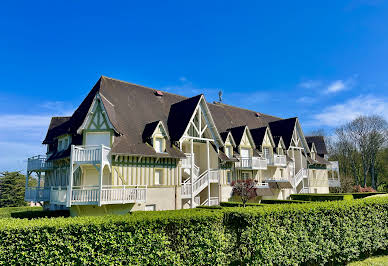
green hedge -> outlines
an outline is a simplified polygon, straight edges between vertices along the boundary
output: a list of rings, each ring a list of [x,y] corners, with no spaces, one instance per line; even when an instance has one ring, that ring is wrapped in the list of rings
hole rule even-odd
[[[222,207],[243,207],[243,203],[241,202],[221,202],[220,205]],[[246,205],[246,206],[253,207],[251,206],[256,207],[262,207],[266,205],[259,203],[251,203],[247,202]]]
[[[350,193],[352,194],[354,199],[359,199],[364,198],[370,196],[377,195],[388,194],[385,192],[365,192],[361,193]]]
[[[283,204],[300,203],[307,203],[310,201],[298,200],[278,200],[272,199],[274,200],[270,199],[272,200],[261,200],[261,203],[264,204]]]
[[[352,194],[336,194],[332,193],[330,194],[291,194],[290,197],[293,200],[312,201],[331,201],[348,200],[352,200],[353,198]]]
[[[47,217],[45,218],[60,217],[67,217],[71,214],[67,210],[53,211],[43,210],[43,208],[41,207],[8,207],[6,208],[0,208],[0,218],[10,218],[31,219],[42,218]]]
[[[38,219],[34,220],[5,218],[0,220],[0,264],[164,264],[206,265],[213,264],[240,264],[263,265],[272,264],[276,265],[342,263],[359,258],[360,256],[388,249],[388,197],[377,197],[360,200],[324,202],[316,202],[303,204],[275,205],[258,205],[262,208],[247,208],[199,209],[158,212],[137,212],[123,216],[115,216]]]

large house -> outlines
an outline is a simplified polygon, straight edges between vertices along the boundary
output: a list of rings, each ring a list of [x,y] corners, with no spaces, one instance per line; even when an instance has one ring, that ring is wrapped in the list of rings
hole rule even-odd
[[[291,193],[328,193],[330,186],[339,186],[339,174],[329,175],[329,171],[338,171],[338,164],[327,161],[325,143],[322,137],[305,138],[298,118],[284,119],[224,104],[220,102],[208,103],[202,94],[189,98],[117,80],[102,76],[71,117],[53,117],[43,143],[47,146],[46,156],[36,156],[28,159],[27,177],[35,172],[39,179],[44,179],[44,186],[28,187],[27,181],[25,200],[43,202],[45,207],[51,209],[69,208],[72,215],[119,213],[138,210],[165,210],[191,208],[201,205],[217,205],[221,201],[227,201],[231,196],[231,181],[250,178],[257,180],[257,194],[264,199],[287,199]]]

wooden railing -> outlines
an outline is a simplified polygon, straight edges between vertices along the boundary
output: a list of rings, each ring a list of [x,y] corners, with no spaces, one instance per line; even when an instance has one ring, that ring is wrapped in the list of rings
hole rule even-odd
[[[219,198],[217,197],[210,197],[210,206],[214,206],[219,205]],[[207,199],[200,205],[204,206],[208,205],[209,199]]]
[[[66,203],[67,197],[67,187],[63,186],[52,186],[50,192],[50,203],[55,204],[63,205]]]
[[[80,203],[87,204],[85,203],[94,204],[98,203],[99,197],[99,187],[97,186],[74,186],[72,190],[72,195],[71,199],[72,203],[76,203],[75,204]]]
[[[110,158],[110,148],[103,145],[84,145],[82,146],[74,146],[72,157],[73,162],[79,163],[82,164],[100,164],[102,159],[103,164],[104,163],[110,164],[111,159]]]
[[[293,179],[293,182],[292,183],[294,188],[296,188],[300,182],[303,182],[303,178],[307,178],[308,176],[308,170],[304,168],[300,169]]]
[[[219,181],[219,171],[216,169],[211,169],[209,172],[209,176],[211,184],[212,183],[218,183]]]
[[[49,201],[50,199],[50,188],[29,187],[28,187],[25,191],[25,201],[40,202],[45,201]]]
[[[52,162],[47,160],[46,156],[42,155],[39,155],[35,156],[28,158],[27,167],[27,171],[40,171],[51,170],[53,166]]]
[[[186,156],[187,157],[182,159],[182,168],[189,169],[191,168],[192,161],[191,160],[191,154],[187,153],[185,153]],[[198,166],[194,163],[193,168],[194,173],[197,177],[199,174],[199,170],[200,170]]]
[[[267,169],[267,159],[258,157],[239,157],[238,160],[240,161],[236,162],[236,168],[251,169]]]
[[[284,155],[274,155],[274,165],[277,166],[285,166],[287,165],[286,156]]]

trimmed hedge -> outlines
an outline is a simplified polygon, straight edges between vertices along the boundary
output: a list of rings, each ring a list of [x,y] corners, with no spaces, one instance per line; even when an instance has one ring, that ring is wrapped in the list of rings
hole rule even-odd
[[[336,194],[332,193],[330,194],[291,194],[290,197],[293,200],[312,201],[333,201],[348,200],[352,200],[353,198],[352,194]]]
[[[264,204],[283,204],[300,203],[307,203],[310,201],[298,200],[278,200],[273,199],[269,200],[261,200],[261,203]]]
[[[45,210],[44,211],[42,207],[9,207],[5,208],[0,208],[0,218],[10,218],[31,219],[41,218],[64,217],[68,217],[71,215],[70,214],[68,210],[64,210],[52,211]]]
[[[222,207],[243,207],[243,203],[241,202],[221,202],[220,205]],[[262,207],[266,205],[259,203],[251,203],[247,202],[245,205],[245,206],[250,207]]]
[[[354,199],[359,199],[364,198],[370,196],[376,195],[387,194],[386,192],[365,192],[361,193],[350,193],[352,194]]]
[[[14,219],[10,218],[0,219],[0,264],[164,264],[190,264],[194,265],[225,264],[277,265],[306,264],[312,265],[329,263],[337,264],[356,259],[363,255],[388,249],[388,197],[377,197],[351,201],[316,202],[303,204],[275,205],[265,205],[260,208],[241,208],[205,209],[201,208],[189,210],[154,212],[137,212],[122,216],[115,216],[39,219],[32,221],[24,219]]]

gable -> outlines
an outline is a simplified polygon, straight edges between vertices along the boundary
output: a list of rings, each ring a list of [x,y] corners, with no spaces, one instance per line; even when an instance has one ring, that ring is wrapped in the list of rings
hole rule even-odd
[[[78,133],[81,133],[82,130],[93,131],[108,131],[113,129],[113,127],[109,120],[107,113],[103,104],[101,100],[101,99],[97,94],[90,108],[85,120],[81,126],[78,130]]]
[[[241,138],[240,145],[238,146],[243,147],[248,147],[253,149],[255,148],[255,144],[254,143],[251,135],[248,128],[246,126],[243,134]]]

